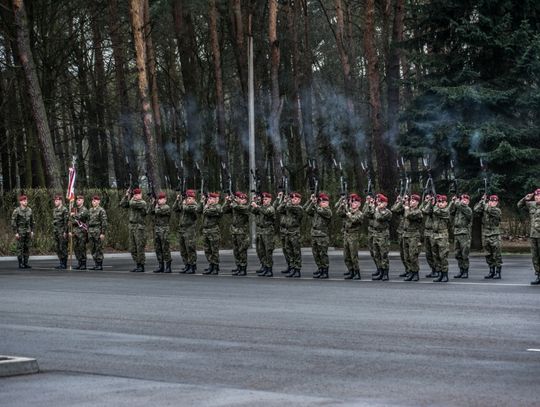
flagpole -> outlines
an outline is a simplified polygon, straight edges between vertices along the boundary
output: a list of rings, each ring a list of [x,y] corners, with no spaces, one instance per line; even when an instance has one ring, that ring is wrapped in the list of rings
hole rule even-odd
[[[68,183],[67,198],[69,201],[68,229],[69,239],[69,271],[72,271],[73,249],[73,228],[72,215],[74,196],[74,187],[76,175],[76,166],[75,168],[76,160],[76,156],[73,156],[72,161],[72,166],[69,170],[69,178]]]

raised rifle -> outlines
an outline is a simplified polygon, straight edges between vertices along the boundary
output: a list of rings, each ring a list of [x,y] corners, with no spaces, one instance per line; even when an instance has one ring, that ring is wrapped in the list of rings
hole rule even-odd
[[[334,170],[339,171],[340,191],[340,199],[336,205],[337,206],[343,204],[348,208],[349,204],[348,199],[348,185],[343,169],[341,162],[337,162],[334,157],[333,160]]]
[[[222,191],[232,198],[233,196],[233,191],[232,178],[230,173],[225,163],[221,161],[221,170],[220,174]]]
[[[148,172],[146,172],[146,176],[148,184],[148,187],[147,196],[155,200],[157,199],[157,195],[155,191],[154,183],[151,177]]]
[[[195,165],[198,175],[199,173],[200,181],[200,191],[201,197],[204,197],[204,199],[207,199],[208,193],[206,189],[206,186],[203,174],[198,162],[196,162]]]
[[[483,193],[487,196],[488,196],[490,191],[489,191],[488,172],[487,174],[488,169],[487,164],[483,159],[484,158],[480,157],[480,165],[483,177],[484,188]]]
[[[373,196],[373,189],[372,182],[371,171],[367,162],[368,161],[362,161],[361,163],[361,167],[364,173],[366,174],[368,182],[367,189],[366,187],[365,192],[366,196]]]
[[[319,196],[319,182],[318,171],[316,163],[317,162],[313,159],[308,159],[308,182],[309,188],[311,195],[314,195],[318,200]]]
[[[186,181],[185,170],[183,160],[181,160],[179,166],[176,160],[174,163],[176,171],[177,184],[176,191],[180,193],[182,199],[186,199]]]
[[[125,155],[125,159],[126,169],[128,173],[128,182],[126,186],[127,191],[129,195],[132,195],[132,192],[135,187],[133,180],[134,179],[132,170],[129,159],[127,155]]]
[[[435,197],[436,193],[435,185],[432,176],[429,156],[422,158],[422,161],[424,169],[427,173],[428,178],[425,184],[423,191],[422,198],[422,202],[423,202],[426,194],[433,196],[431,197]]]
[[[262,184],[258,168],[254,170],[256,171],[251,170],[251,176],[253,180],[253,183],[254,189],[251,190],[252,196],[253,196],[253,200],[258,204],[263,201],[262,200]]]
[[[458,195],[459,191],[458,190],[458,181],[455,174],[455,167],[454,162],[451,158],[450,163],[450,173],[449,175],[451,184],[450,187],[449,192],[454,195]]]
[[[285,195],[283,196],[288,196],[289,194],[289,178],[287,172],[287,170],[284,164],[282,159],[281,158],[279,162],[280,164],[281,174],[281,178],[279,186],[279,190]]]

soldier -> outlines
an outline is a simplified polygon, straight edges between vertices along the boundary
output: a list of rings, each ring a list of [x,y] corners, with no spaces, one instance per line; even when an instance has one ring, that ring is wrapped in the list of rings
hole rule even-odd
[[[421,248],[421,232],[423,217],[419,204],[420,206],[421,197],[417,194],[412,194],[409,199],[402,200],[403,208],[403,238],[404,260],[405,269],[408,273],[404,281],[419,281],[419,263],[418,258]]]
[[[518,202],[518,208],[522,209],[524,208],[528,209],[530,217],[530,230],[531,252],[536,276],[536,280],[530,283],[533,285],[540,285],[540,189],[535,189],[537,190],[533,193],[528,194]]]
[[[71,213],[72,231],[70,235],[73,241],[73,245],[75,256],[79,264],[73,269],[82,270],[86,270],[86,265],[87,259],[86,248],[88,240],[88,217],[89,213],[87,208],[84,205],[84,196],[80,195],[76,197],[76,204]]]
[[[403,229],[405,220],[403,214],[404,216],[404,207],[403,202],[408,200],[408,198],[405,194],[405,196],[398,195],[394,204],[390,209],[393,214],[393,217],[399,217],[399,222],[397,230],[398,238],[398,243],[400,255],[401,260],[405,267],[405,272],[399,275],[399,277],[405,277],[409,276],[410,272],[406,267],[404,247]],[[373,273],[372,276],[378,275],[377,273]]]
[[[284,240],[284,252],[287,252],[289,256],[289,264],[290,272],[285,276],[289,278],[300,278],[302,261],[301,254],[300,228],[304,212],[301,202],[301,194],[295,192],[291,192],[288,197],[283,198],[283,192],[279,192],[278,196],[281,202],[276,211],[281,214],[281,223],[283,228]]]
[[[167,205],[167,197],[165,192],[160,192],[157,197],[157,203],[153,200],[151,205],[148,206],[148,214],[153,215],[154,219],[154,245],[159,267],[152,272],[156,273],[171,273],[171,257],[169,237],[169,225],[171,214],[171,209],[169,205]]]
[[[390,241],[390,224],[392,217],[392,212],[387,208],[388,202],[388,198],[379,192],[376,199],[376,206],[371,215],[373,220],[373,244],[375,261],[378,273],[371,278],[374,280],[388,280],[389,266],[388,256]]]
[[[343,195],[338,202],[337,208],[337,212],[343,219],[342,229],[343,235],[343,243],[344,249],[343,254],[346,267],[348,271],[345,276],[345,279],[350,279],[361,280],[358,258],[358,251],[360,238],[361,226],[365,215],[360,211],[361,199],[359,195],[352,193],[347,197]]]
[[[107,223],[107,217],[105,209],[99,205],[101,200],[98,195],[94,195],[91,202],[92,207],[88,210],[88,234],[91,254],[95,265],[89,269],[92,270],[103,270],[102,266],[103,262],[103,244],[108,224]]]
[[[470,203],[470,197],[466,194],[462,194],[460,199],[454,196],[449,207],[450,213],[453,217],[454,233],[454,247],[455,255],[460,271],[458,275],[453,276],[453,278],[459,278],[468,279],[469,264],[469,256],[471,244],[471,233],[473,216],[473,212],[469,205]]]
[[[262,205],[259,205],[255,199],[251,204],[252,208],[252,212],[256,217],[256,247],[257,255],[263,268],[257,274],[264,277],[273,277],[273,261],[274,239],[274,228],[276,211],[272,203],[272,195],[267,192],[262,192]]]
[[[146,228],[145,219],[147,212],[147,204],[142,198],[142,192],[140,188],[134,188],[132,198],[129,190],[128,190],[118,206],[129,210],[129,243],[131,255],[133,260],[136,264],[136,268],[132,269],[131,272],[144,272],[145,258],[146,234]]]
[[[185,267],[179,273],[193,274],[197,271],[196,232],[198,214],[202,212],[202,205],[196,201],[196,191],[192,189],[188,189],[185,193],[185,197],[182,201],[182,196],[178,195],[176,200],[173,206],[173,210],[180,213],[179,230],[179,238],[180,252]]]
[[[34,235],[34,224],[32,210],[28,206],[28,201],[27,196],[21,195],[19,198],[19,206],[13,211],[11,219],[11,225],[17,241],[17,247],[18,267],[24,269],[32,267],[28,264],[30,243]]]
[[[312,246],[312,251],[318,270],[313,273],[313,278],[328,279],[329,260],[328,258],[329,236],[329,228],[332,217],[332,211],[329,207],[329,196],[324,193],[319,193],[318,197],[312,194],[311,198],[305,206],[304,211],[313,218],[311,230]]]
[[[215,192],[213,193],[209,193],[203,208],[202,232],[204,240],[204,249],[206,258],[209,263],[209,267],[202,273],[206,275],[219,273],[219,246],[221,237],[219,223],[223,212],[220,203],[219,205],[220,194]]]
[[[250,244],[249,221],[250,206],[248,204],[248,199],[246,193],[238,191],[233,196],[227,196],[225,204],[223,207],[223,213],[232,213],[232,220],[230,230],[233,241],[233,253],[237,268],[231,271],[232,275],[239,276],[247,276],[247,252]]]
[[[375,199],[372,195],[368,195],[364,204],[362,211],[365,217],[367,217],[368,226],[367,243],[368,248],[370,255],[375,264],[375,255],[373,242],[374,238],[374,228],[373,230],[374,219],[368,215],[375,207]],[[378,270],[374,273],[372,273],[372,277],[377,276],[375,275],[379,274]],[[346,272],[345,274],[346,276],[350,273]]]
[[[56,269],[67,269],[68,246],[67,243],[68,221],[68,210],[63,204],[63,200],[61,195],[56,195],[54,199],[53,220],[52,227],[53,225],[53,236],[55,244],[55,251],[60,261],[59,265],[54,268]]]
[[[446,195],[436,195],[436,204],[433,209],[433,217],[432,230],[433,236],[432,240],[433,244],[432,248],[434,256],[435,267],[438,272],[438,277],[433,282],[448,282],[448,267],[449,239],[448,230],[450,219],[450,214]]]
[[[287,264],[287,268],[281,271],[282,274],[291,274],[291,254],[288,249],[287,242],[287,225],[288,219],[281,213],[277,210],[286,198],[282,191],[278,193],[278,199],[274,200],[274,205],[276,212],[279,216],[279,236],[281,241],[283,254]]]
[[[497,195],[491,195],[488,202],[487,195],[484,194],[481,200],[475,205],[474,210],[475,213],[482,216],[482,242],[484,250],[486,253],[486,261],[489,266],[490,270],[489,274],[483,277],[486,279],[501,279],[502,258],[501,251],[501,234],[500,230],[501,214],[501,210],[497,207],[499,200]]]
[[[421,207],[424,219],[424,246],[426,259],[429,266],[432,271],[424,277],[428,278],[437,278],[438,274],[436,270],[433,251],[433,234],[432,230],[433,218],[433,202],[434,198],[431,194],[427,194],[425,197]]]

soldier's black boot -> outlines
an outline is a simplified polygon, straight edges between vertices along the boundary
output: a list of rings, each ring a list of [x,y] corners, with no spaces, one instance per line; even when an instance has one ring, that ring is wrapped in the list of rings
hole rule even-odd
[[[353,280],[361,280],[360,270],[354,270],[354,273]]]
[[[301,276],[301,274],[300,269],[294,268],[292,268],[290,273],[285,277],[290,278],[300,278]]]
[[[329,268],[327,267],[326,267],[322,269],[322,272],[319,278],[322,279],[328,279],[329,277],[328,272]]]
[[[232,270],[231,271],[231,275],[237,276],[238,274],[239,276],[240,269],[241,267],[240,266],[236,266],[236,268]]]
[[[453,276],[454,279],[458,279],[462,278],[464,273],[464,269],[462,268],[460,268],[460,271],[458,275]]]
[[[59,265],[54,268],[56,269],[66,269],[66,266],[63,258],[59,260]],[[67,264],[67,259],[66,262]]]
[[[490,271],[488,275],[484,276],[484,279],[492,279],[494,277],[495,273],[495,268],[494,266],[490,266]]]
[[[166,267],[164,273],[172,273],[172,270],[171,265],[172,261],[168,261],[167,263],[166,261]]]
[[[145,272],[144,264],[138,264],[136,270],[135,268],[135,272]],[[97,268],[96,269],[97,271]]]
[[[290,265],[288,265],[286,270],[282,270],[281,273],[284,274],[290,274],[291,270],[291,269]]]
[[[347,280],[353,279],[354,275],[355,274],[353,270],[349,270],[348,272],[344,273],[344,279]]]
[[[439,272],[437,273],[438,277],[437,278],[432,281],[434,282],[441,282],[443,279],[443,272]]]
[[[210,263],[208,268],[203,271],[202,274],[204,275],[208,275],[212,274],[214,268],[214,264],[212,263]]]
[[[21,269],[25,268],[23,264],[23,261],[22,257],[19,256],[18,259],[18,267]]]
[[[98,261],[97,263],[96,261],[96,264],[94,268],[94,270],[102,271],[103,269],[102,265],[102,261]]]
[[[256,274],[259,275],[264,275],[265,271],[266,271],[266,267],[261,264],[260,268],[256,271]]]
[[[214,266],[211,274],[216,275],[220,274],[219,273],[219,264],[214,264]]]
[[[272,267],[264,267],[265,270],[263,274],[262,275],[262,276],[267,277],[273,277],[273,274]]]
[[[464,268],[463,271],[463,273],[461,277],[463,279],[468,279],[468,268]]]
[[[163,273],[164,271],[164,264],[163,262],[159,262],[159,267],[157,269],[153,270],[153,273]]]
[[[433,269],[432,269],[431,273],[428,274],[424,277],[427,278],[437,278],[439,275],[439,273]]]
[[[441,272],[439,273],[443,276],[440,278],[440,282],[446,282],[450,281],[448,279],[448,272]]]
[[[389,279],[389,270],[387,269],[385,269],[383,270],[382,281],[388,281]]]
[[[241,266],[240,268],[239,266],[239,271],[237,275],[240,276],[247,276],[247,266]]]
[[[372,280],[378,280],[382,279],[382,276],[383,270],[379,268],[377,268],[377,272],[376,273],[372,273]]]
[[[28,259],[29,260],[27,256],[24,256],[23,259],[23,268],[27,269],[32,268],[28,263]]]
[[[501,272],[502,266],[497,266],[495,270],[495,275],[494,273],[493,279],[501,279]]]
[[[536,280],[533,281],[529,284],[534,285],[540,285],[540,274],[536,274]]]
[[[403,280],[408,282],[411,281],[419,281],[419,279],[418,272],[411,272],[408,277]]]
[[[406,269],[405,269],[404,273],[402,273],[398,276],[401,278],[405,277],[405,278],[409,277],[410,272]]]
[[[187,272],[186,270],[186,274],[195,274],[197,270],[197,268],[196,264],[191,264],[189,269]]]
[[[313,278],[321,278],[322,272],[323,269],[319,267],[317,271],[315,272],[313,272]]]
[[[185,264],[183,269],[180,270],[179,273],[184,274],[190,270],[191,266],[190,264]]]

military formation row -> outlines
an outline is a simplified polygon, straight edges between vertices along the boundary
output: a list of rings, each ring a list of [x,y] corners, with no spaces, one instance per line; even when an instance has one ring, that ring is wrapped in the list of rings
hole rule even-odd
[[[501,279],[502,266],[499,198],[495,195],[485,196],[471,209],[469,196],[464,194],[449,201],[445,195],[426,195],[423,202],[419,195],[399,196],[390,209],[386,195],[368,196],[362,206],[362,198],[354,193],[340,198],[332,209],[328,194],[312,195],[304,205],[301,195],[295,192],[285,195],[280,192],[275,200],[271,194],[266,192],[250,202],[246,193],[240,192],[226,196],[222,205],[219,193],[209,193],[198,201],[196,190],[187,190],[183,196],[179,195],[171,208],[167,203],[166,193],[161,193],[149,203],[144,200],[139,188],[126,192],[119,205],[129,211],[129,248],[136,266],[131,272],[145,272],[146,216],[152,216],[154,221],[154,244],[159,266],[154,273],[171,273],[170,220],[173,211],[180,213],[179,230],[179,245],[184,267],[179,273],[193,274],[197,271],[196,239],[198,235],[198,218],[202,217],[201,228],[205,255],[209,265],[202,274],[219,274],[220,218],[227,213],[232,215],[231,230],[234,258],[237,266],[232,275],[243,276],[247,275],[247,253],[250,243],[250,214],[256,218],[256,251],[262,267],[257,271],[259,276],[272,277],[275,227],[276,217],[279,217],[279,234],[288,268],[281,272],[292,278],[300,278],[302,266],[300,228],[304,215],[311,217],[312,251],[318,270],[312,274],[314,278],[327,279],[329,267],[328,251],[329,243],[329,227],[335,211],[343,220],[343,255],[346,268],[345,279],[361,279],[358,257],[361,227],[365,221],[368,226],[368,246],[377,271],[371,275],[372,279],[385,281],[389,280],[389,259],[390,225],[393,215],[400,218],[398,231],[400,254],[406,272],[400,275],[407,281],[419,281],[419,255],[423,246],[431,272],[425,277],[434,278],[434,282],[448,282],[449,228],[453,227],[455,256],[459,266],[459,272],[454,278],[468,279],[472,221],[474,214],[482,217],[482,241],[489,272],[485,279]],[[55,196],[53,218],[54,239],[60,263],[57,268],[66,269],[68,256],[68,241],[73,242],[73,249],[78,263],[76,269],[85,270],[88,244],[94,261],[93,270],[103,270],[103,244],[107,229],[107,213],[100,205],[100,196],[93,196],[90,210],[84,206],[84,196],[78,196],[71,214],[65,206],[61,196]],[[20,268],[28,268],[29,247],[33,233],[33,220],[26,196],[20,196],[20,207],[13,210],[12,226],[17,242],[17,251]],[[517,207],[529,210],[531,225],[530,239],[536,280],[530,284],[540,285],[540,188],[520,200]]]

